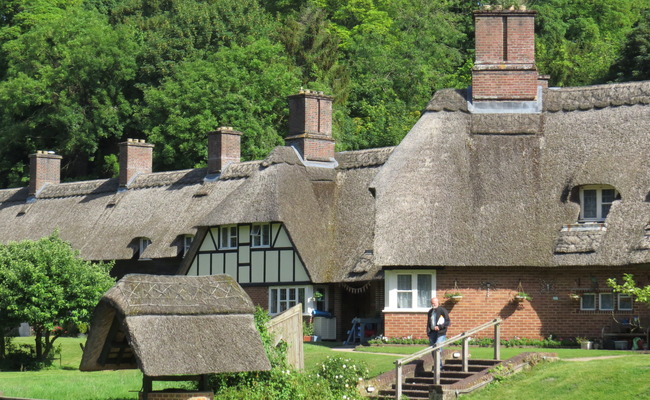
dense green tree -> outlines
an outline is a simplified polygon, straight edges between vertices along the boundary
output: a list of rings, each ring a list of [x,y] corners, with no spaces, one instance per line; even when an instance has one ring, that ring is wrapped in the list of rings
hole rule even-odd
[[[65,157],[64,169],[76,166],[78,176],[99,171],[86,171],[86,163],[94,158],[104,141],[121,137],[132,113],[132,107],[125,93],[133,86],[137,66],[135,60],[137,48],[133,39],[133,31],[125,27],[113,28],[99,13],[78,8],[69,8],[33,27],[15,39],[4,43],[3,50],[6,54],[7,70],[5,79],[0,82],[0,167],[1,185],[15,185],[21,182],[10,181],[7,172],[26,159],[27,154],[38,149],[54,149]]]
[[[629,35],[617,61],[613,66],[609,76],[611,80],[622,82],[625,81],[633,81],[646,80],[650,79],[650,12],[646,11]]]
[[[92,312],[102,294],[115,283],[109,274],[112,263],[93,264],[80,258],[78,252],[71,248],[70,244],[61,240],[56,232],[50,236],[36,241],[24,241],[0,245],[0,314],[0,326],[6,326],[17,321],[28,322],[35,332],[36,356],[39,360],[46,359],[51,351],[54,343],[64,330],[56,328],[72,324],[89,323]]]
[[[295,93],[299,87],[298,73],[291,68],[282,52],[282,46],[263,39],[246,46],[223,47],[203,60],[189,61],[178,65],[173,74],[164,80],[160,86],[145,91],[141,118],[150,141],[156,144],[159,157],[156,161],[161,168],[187,168],[204,165],[207,159],[207,146],[206,133],[220,126],[231,126],[243,132],[242,143],[242,156],[246,159],[263,158],[275,146],[281,144],[287,117],[286,96]]]

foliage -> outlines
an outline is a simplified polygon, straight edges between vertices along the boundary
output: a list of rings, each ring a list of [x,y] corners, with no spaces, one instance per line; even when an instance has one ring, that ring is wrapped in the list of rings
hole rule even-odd
[[[532,300],[532,298],[530,295],[525,292],[518,292],[514,295],[516,299]]]
[[[35,345],[29,344],[15,344],[11,342],[10,338],[6,338],[5,345],[5,353],[4,357],[0,359],[0,370],[25,371],[34,371],[44,369],[51,366],[56,357],[60,357],[61,351],[61,347],[57,346],[52,349],[47,356],[40,359],[36,357],[36,352]]]
[[[310,323],[306,321],[303,321],[303,336],[313,336],[314,334],[314,328],[313,323]]]
[[[624,274],[622,281],[622,284],[619,284],[617,279],[611,278],[607,280],[607,285],[611,287],[615,292],[617,292],[633,296],[635,297],[635,300],[643,303],[650,304],[650,284],[643,287],[639,287],[635,281],[633,274]]]
[[[0,311],[0,326],[7,327],[20,321],[29,323],[35,333],[35,356],[38,361],[46,361],[54,347],[54,342],[65,332],[60,327],[70,324],[88,323],[92,312],[102,294],[112,286],[115,281],[108,275],[113,263],[100,263],[96,264],[83,260],[70,244],[60,239],[57,232],[49,236],[36,241],[27,240],[0,245]]]
[[[571,338],[564,339],[562,338],[556,339],[551,335],[544,339],[533,339],[516,337],[509,339],[501,339],[500,344],[506,347],[530,347],[551,348],[572,347],[576,347],[576,340]],[[418,339],[410,337],[395,338],[381,337],[382,336],[368,340],[368,343],[372,345],[389,345],[393,344],[408,345],[429,345],[428,339]],[[481,347],[493,347],[494,340],[490,338],[471,338],[468,344]],[[463,341],[459,341],[454,345],[460,345]]]
[[[356,391],[357,384],[367,378],[369,374],[368,370],[365,366],[347,358],[335,357],[328,357],[321,365],[316,375],[324,380],[329,386],[335,396],[346,398],[350,398]]]
[[[628,36],[624,46],[616,62],[612,67],[610,74],[610,79],[620,82],[629,81],[637,81],[650,79],[650,11],[646,10],[636,25]]]

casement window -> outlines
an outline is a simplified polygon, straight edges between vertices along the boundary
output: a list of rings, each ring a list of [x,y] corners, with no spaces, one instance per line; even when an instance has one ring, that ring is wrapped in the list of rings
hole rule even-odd
[[[632,296],[623,294],[618,294],[618,310],[623,311],[631,311],[633,308],[633,301]]]
[[[434,293],[435,279],[435,271],[394,271],[386,271],[386,277],[385,282],[386,286],[387,298],[386,309],[393,311],[423,310],[431,308],[430,300]]]
[[[229,225],[220,227],[220,249],[232,249],[236,248],[238,243],[237,236],[237,225]]]
[[[596,294],[594,293],[584,293],[581,297],[580,304],[580,308],[581,310],[590,311],[596,310]]]
[[[614,310],[614,294],[612,293],[599,293],[599,310],[604,311],[609,311]]]
[[[268,247],[270,246],[270,224],[266,223],[267,224],[253,224],[251,228],[251,247],[255,248]]]
[[[620,199],[620,194],[613,187],[605,185],[587,185],[580,187],[580,203],[581,207],[580,214],[580,218],[579,222],[604,222],[609,212],[613,202]]]
[[[303,311],[307,310],[305,301],[306,297],[306,287],[274,287],[269,289],[269,314],[278,314],[300,303],[303,303]]]
[[[194,239],[194,235],[184,235],[183,238],[183,256],[185,256],[188,252]]]
[[[147,248],[152,242],[149,238],[143,237],[141,237],[139,241],[139,258],[144,260],[148,260],[150,258],[144,258],[143,255],[144,252]]]

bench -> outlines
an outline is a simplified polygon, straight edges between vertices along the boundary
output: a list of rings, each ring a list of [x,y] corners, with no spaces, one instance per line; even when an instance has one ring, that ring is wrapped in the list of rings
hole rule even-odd
[[[635,338],[639,338],[643,341],[642,346],[647,347],[650,342],[650,328],[644,328],[629,322],[629,319],[611,326],[604,326],[601,330],[601,336],[603,343],[603,348],[608,349],[612,349],[627,350],[632,349],[634,340]],[[641,351],[644,348],[640,346]]]

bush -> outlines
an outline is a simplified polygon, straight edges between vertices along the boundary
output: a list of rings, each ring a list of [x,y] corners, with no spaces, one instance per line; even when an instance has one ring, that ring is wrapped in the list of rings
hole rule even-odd
[[[54,364],[54,360],[60,355],[61,351],[60,346],[54,347],[46,359],[37,359],[36,354],[35,345],[29,344],[23,344],[17,345],[11,342],[11,338],[5,338],[5,350],[6,352],[4,358],[0,359],[0,371],[34,371],[49,368]]]
[[[357,398],[358,394],[356,388],[358,383],[369,377],[369,371],[365,366],[350,359],[346,359],[339,357],[329,357],[318,367],[317,377],[322,378],[329,387],[335,396],[352,399]]]

